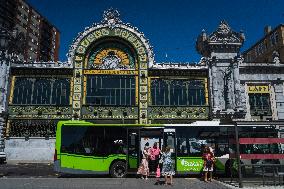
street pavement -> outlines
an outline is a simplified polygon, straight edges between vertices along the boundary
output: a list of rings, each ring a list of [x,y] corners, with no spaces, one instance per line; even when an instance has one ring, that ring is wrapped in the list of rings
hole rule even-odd
[[[156,178],[152,178],[145,180],[134,178],[124,178],[120,179],[110,178],[0,178],[0,188],[7,189],[120,189],[124,188],[131,189],[155,189],[160,188],[183,189],[226,189],[230,187],[224,186],[216,181],[213,181],[209,183],[206,183],[196,178],[187,179],[185,178],[174,178],[174,186],[155,185]]]
[[[232,181],[228,178],[220,178],[208,183],[201,181],[198,177],[194,176],[180,177],[176,176],[174,179],[174,186],[155,185],[156,179],[151,177],[149,180],[144,180],[136,178],[136,176],[131,175],[126,178],[119,179],[111,178],[107,175],[96,176],[92,175],[81,175],[77,176],[73,175],[58,176],[53,170],[53,164],[43,163],[10,163],[8,164],[0,165],[0,189],[65,189],[86,189],[90,188],[95,189],[116,189],[125,188],[130,189],[134,188],[141,189],[168,188],[177,189],[217,189],[238,188],[238,183],[236,178]],[[273,188],[278,189],[284,189],[284,186],[273,186],[272,184],[263,187],[261,179],[256,182],[249,182],[253,180],[245,180],[244,187],[246,189],[255,189],[253,188],[269,189]]]
[[[180,189],[225,189],[230,188],[215,180],[207,183],[202,181],[198,178],[174,178],[174,185],[172,186],[168,185],[164,186],[162,182],[156,185],[156,178],[150,178],[147,180],[143,180],[132,175],[126,178],[119,179],[111,178],[107,175],[97,176],[91,175],[80,176],[68,175],[60,176],[53,172],[53,164],[33,163],[18,163],[16,164],[10,164],[0,165],[0,189],[90,189],[119,189],[123,188],[132,189],[148,189],[165,188]]]

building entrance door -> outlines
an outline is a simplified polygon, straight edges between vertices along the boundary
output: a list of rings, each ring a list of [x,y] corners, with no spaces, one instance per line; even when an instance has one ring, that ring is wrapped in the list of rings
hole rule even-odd
[[[154,143],[156,143],[160,150],[161,149],[163,145],[163,128],[144,128],[141,130],[140,141],[140,160],[142,160],[142,152],[144,148],[147,143],[149,144],[149,149],[153,147]],[[152,156],[154,158],[149,158],[148,160],[149,164],[149,168],[150,174],[154,174],[156,171],[157,166],[159,161],[158,157]]]
[[[176,144],[175,137],[176,139],[175,129],[153,128],[134,128],[132,129],[128,129],[128,139],[127,168],[127,172],[132,174],[137,172],[143,156],[142,153],[146,143],[148,143],[150,148],[155,144],[153,143],[157,142],[159,148],[162,150],[163,147],[169,146],[172,153],[172,158],[174,163],[174,167],[176,170]],[[152,171],[152,173],[156,171],[153,162],[149,161],[150,174]]]

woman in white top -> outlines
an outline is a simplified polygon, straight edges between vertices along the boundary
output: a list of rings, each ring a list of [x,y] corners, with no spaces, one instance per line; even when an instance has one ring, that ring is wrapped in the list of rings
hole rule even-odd
[[[149,150],[149,143],[147,142],[144,147],[142,154],[142,160],[140,166],[139,166],[137,174],[140,174],[142,179],[144,179],[144,175],[146,180],[147,180],[149,175],[149,164],[148,160],[150,155]]]

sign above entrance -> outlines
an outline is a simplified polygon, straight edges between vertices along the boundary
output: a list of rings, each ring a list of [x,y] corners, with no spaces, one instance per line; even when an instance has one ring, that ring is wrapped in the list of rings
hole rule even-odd
[[[248,86],[247,89],[248,93],[270,93],[270,87],[267,85],[255,85],[253,86]]]
[[[107,74],[122,75],[138,75],[138,71],[132,70],[84,70],[84,74],[89,75],[102,75]]]

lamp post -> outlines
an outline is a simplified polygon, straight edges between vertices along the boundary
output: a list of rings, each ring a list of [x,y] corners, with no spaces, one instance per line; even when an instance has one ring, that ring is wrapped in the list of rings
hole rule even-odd
[[[240,156],[240,149],[239,138],[239,134],[237,122],[234,122],[235,137],[236,143],[236,157],[238,168],[238,176],[239,188],[243,188],[242,172],[241,172],[242,170]]]
[[[235,112],[233,113],[229,113],[223,114],[224,117],[222,118],[219,114],[219,117],[218,118],[223,121],[227,124],[234,125],[234,134],[236,143],[236,147],[234,151],[235,151],[235,157],[237,162],[238,168],[237,166],[238,172],[238,180],[239,188],[243,188],[243,180],[242,169],[240,153],[239,133],[238,121],[237,123],[236,119],[243,118],[245,114],[243,113],[245,112]],[[232,178],[232,173],[231,175],[231,180]]]

